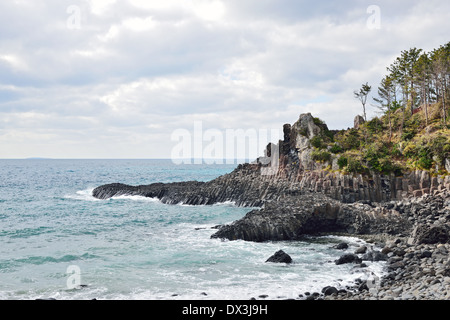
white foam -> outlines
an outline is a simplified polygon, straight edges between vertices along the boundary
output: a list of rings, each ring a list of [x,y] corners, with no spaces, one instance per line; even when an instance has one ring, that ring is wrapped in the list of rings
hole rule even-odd
[[[148,197],[137,195],[120,195],[118,196],[114,196],[109,199],[116,200],[127,200],[149,202],[157,202],[161,201],[157,198]]]
[[[233,207],[237,207],[236,202],[234,201],[223,201],[225,202],[220,202],[212,204],[211,206],[218,206]],[[209,205],[196,205],[186,204],[182,202],[180,202],[175,205],[186,207],[204,207]]]
[[[102,201],[99,199],[95,198],[92,194],[94,188],[90,188],[88,189],[87,189],[76,191],[76,193],[74,194],[65,195],[64,198],[72,199],[76,200],[91,201]]]
[[[76,192],[75,194],[69,194],[64,196],[64,198],[79,200],[88,201],[103,201],[100,199],[96,198],[93,196],[93,192],[94,188],[90,188],[86,189],[77,191]],[[157,202],[161,201],[157,198],[153,198],[137,195],[121,195],[117,196],[114,196],[109,199],[112,200],[126,200],[137,201],[153,202]]]

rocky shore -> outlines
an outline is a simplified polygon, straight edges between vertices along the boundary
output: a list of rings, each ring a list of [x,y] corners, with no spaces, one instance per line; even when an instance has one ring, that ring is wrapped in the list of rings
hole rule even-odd
[[[102,199],[123,195],[137,195],[155,198],[166,204],[210,205],[231,200],[238,206],[259,207],[246,214],[243,218],[228,225],[221,226],[211,237],[231,240],[262,241],[301,240],[304,236],[339,233],[376,241],[383,249],[379,252],[362,250],[344,259],[342,263],[354,263],[364,267],[364,260],[381,259],[386,262],[387,276],[372,283],[360,280],[351,288],[324,288],[323,292],[302,296],[311,299],[450,299],[450,176],[431,176],[428,172],[416,171],[398,177],[375,174],[370,176],[346,175],[324,168],[323,164],[312,161],[310,140],[324,129],[325,124],[315,125],[311,114],[303,114],[294,125],[284,125],[284,139],[275,146],[268,144],[265,157],[258,158],[255,163],[240,165],[232,172],[208,182],[155,183],[150,185],[132,186],[116,183],[100,186],[93,190],[93,196]],[[265,174],[265,170],[273,159],[273,150],[278,150],[279,166],[274,174]]]
[[[419,198],[412,198],[402,202],[383,204],[388,207],[394,206],[403,212],[413,224],[412,232],[407,236],[378,235],[370,236],[360,236],[368,242],[381,249],[377,250],[363,246],[350,253],[343,254],[335,263],[351,263],[357,268],[366,268],[366,261],[384,261],[387,274],[381,278],[356,279],[354,285],[343,288],[338,288],[330,285],[323,288],[322,292],[306,293],[300,294],[298,299],[317,300],[450,300],[450,193],[445,192],[436,196],[427,195]]]

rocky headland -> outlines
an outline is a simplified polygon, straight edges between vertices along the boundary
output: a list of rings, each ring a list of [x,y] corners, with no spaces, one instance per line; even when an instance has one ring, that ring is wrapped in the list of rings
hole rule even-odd
[[[230,201],[238,206],[257,207],[246,214],[243,218],[228,225],[221,226],[211,237],[231,240],[262,241],[299,240],[308,235],[339,234],[366,238],[377,242],[384,250],[370,254],[361,251],[351,263],[383,257],[390,272],[374,286],[369,286],[363,281],[346,290],[325,290],[313,297],[329,299],[450,299],[450,176],[435,174],[425,170],[415,170],[400,174],[364,173],[348,173],[340,171],[337,162],[338,158],[333,156],[318,160],[313,147],[314,138],[331,134],[325,124],[317,121],[310,113],[301,115],[293,125],[283,125],[284,139],[275,144],[268,144],[265,155],[253,163],[240,165],[232,172],[208,182],[193,181],[173,183],[156,183],[148,185],[132,186],[116,183],[99,186],[93,190],[93,197],[104,199],[120,195],[137,195],[155,198],[166,204],[210,205]],[[275,171],[267,171],[274,162],[278,163]]]

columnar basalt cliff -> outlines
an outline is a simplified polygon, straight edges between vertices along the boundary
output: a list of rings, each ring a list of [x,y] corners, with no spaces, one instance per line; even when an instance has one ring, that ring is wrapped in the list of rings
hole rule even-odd
[[[402,215],[399,211],[386,208],[383,204],[429,194],[439,196],[450,190],[450,176],[431,176],[427,171],[415,171],[399,176],[373,173],[369,175],[356,174],[348,175],[333,169],[333,164],[315,161],[312,155],[313,151],[312,144],[313,138],[330,132],[324,123],[318,122],[309,113],[300,115],[299,120],[292,125],[283,125],[284,139],[277,144],[268,144],[265,156],[257,159],[254,163],[240,165],[232,172],[208,182],[155,183],[150,185],[132,186],[116,183],[100,186],[93,190],[93,197],[104,199],[124,194],[158,198],[164,203],[171,204],[209,205],[229,201],[235,202],[237,206],[258,207],[262,208],[251,211],[242,219],[230,225],[221,227],[213,237],[254,241],[279,240],[294,240],[308,234],[336,232],[344,232],[348,234],[387,234],[408,236],[416,226],[407,215]],[[272,175],[266,173],[275,159],[279,165]],[[440,209],[447,210],[445,205]]]

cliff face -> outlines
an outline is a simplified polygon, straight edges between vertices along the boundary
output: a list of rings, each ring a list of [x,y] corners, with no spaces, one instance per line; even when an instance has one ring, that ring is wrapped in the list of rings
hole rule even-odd
[[[450,189],[450,176],[432,176],[426,171],[415,171],[407,173],[402,176],[388,175],[373,173],[369,175],[355,174],[343,174],[339,172],[325,169],[331,167],[331,159],[326,164],[314,161],[312,155],[312,138],[325,135],[328,130],[325,124],[321,123],[316,124],[316,120],[308,113],[300,115],[299,119],[292,126],[288,124],[284,125],[284,140],[279,142],[279,168],[277,174],[273,177],[274,181],[285,179],[289,180],[293,188],[323,193],[335,199],[348,203],[364,200],[378,202],[404,199],[410,196],[418,197],[427,194],[434,194]]]

